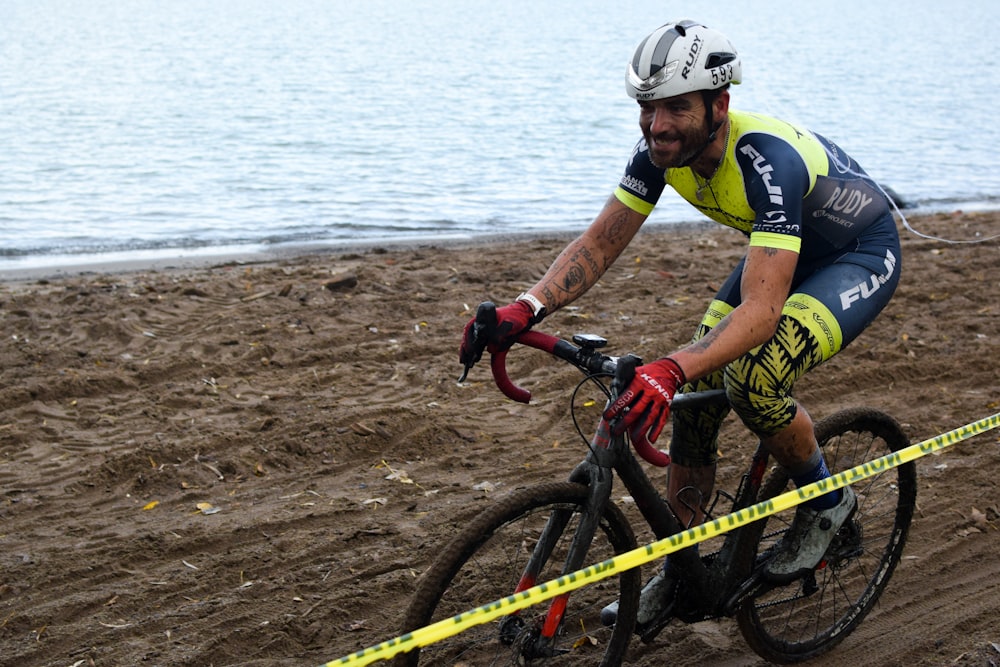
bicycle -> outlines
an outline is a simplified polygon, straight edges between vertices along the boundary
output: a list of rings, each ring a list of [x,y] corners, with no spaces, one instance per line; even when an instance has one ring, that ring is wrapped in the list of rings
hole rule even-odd
[[[839,532],[816,570],[789,584],[778,586],[765,581],[761,572],[769,550],[790,524],[794,509],[749,523],[726,534],[718,551],[700,556],[691,547],[670,555],[679,579],[670,607],[642,631],[642,640],[649,643],[673,618],[687,623],[734,616],[747,645],[760,656],[777,664],[803,661],[829,651],[856,628],[879,599],[901,557],[916,502],[916,471],[912,461],[855,484],[859,507]],[[552,482],[517,490],[480,513],[455,536],[421,577],[402,623],[403,634],[636,548],[634,528],[611,496],[615,473],[658,540],[685,530],[644,471],[624,436],[614,437],[602,417],[593,438],[586,438],[572,409],[574,424],[590,451],[565,482]],[[634,632],[641,584],[638,567],[478,627],[441,642],[397,656],[397,665],[518,665],[549,660],[554,664],[620,665]],[[870,408],[845,409],[817,422],[815,429],[830,469],[836,473],[908,446],[907,437],[892,416]],[[585,373],[574,394],[586,383],[595,383],[611,402],[641,360],[633,354],[615,358],[600,351],[608,342],[599,336],[580,334],[568,340],[531,330],[516,341],[567,361]],[[768,473],[768,455],[759,444],[734,495],[719,491],[706,511],[709,521],[723,498],[736,511],[791,489],[787,473],[778,465]],[[507,350],[491,355],[491,368],[498,387],[511,399],[527,403],[531,394],[513,383],[506,372]],[[671,410],[687,410],[727,400],[722,390],[677,394]],[[599,621],[600,608],[618,597],[617,623],[606,629]],[[488,328],[496,308],[488,301],[478,307],[476,327]],[[632,442],[641,458],[662,466],[667,455]]]

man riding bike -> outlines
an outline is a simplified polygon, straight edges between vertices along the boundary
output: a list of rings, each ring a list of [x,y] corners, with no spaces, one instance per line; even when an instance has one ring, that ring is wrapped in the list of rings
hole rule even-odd
[[[841,148],[816,133],[770,117],[730,109],[730,85],[741,82],[741,60],[726,36],[693,20],[662,25],[639,44],[627,68],[626,90],[638,103],[641,135],[617,187],[591,225],[564,249],[538,283],[497,312],[498,322],[486,349],[503,350],[546,315],[573,302],[593,286],[629,244],[668,185],[709,218],[746,234],[748,249],[711,302],[690,344],[637,368],[633,379],[604,415],[639,444],[655,442],[665,424],[675,391],[724,388],[736,413],[800,487],[830,476],[806,411],[790,394],[795,381],[852,342],[887,304],[899,281],[900,241],[887,195]],[[718,432],[729,408],[710,408],[674,416],[666,497],[684,526],[704,522],[704,506],[714,488]],[[800,504],[792,525],[765,565],[765,576],[780,584],[814,569],[858,501],[849,486]],[[669,604],[675,581],[668,558],[662,570],[643,588],[637,632],[652,622]],[[468,367],[479,360],[470,321],[463,336],[459,360]],[[613,624],[617,607],[612,603],[601,616]]]

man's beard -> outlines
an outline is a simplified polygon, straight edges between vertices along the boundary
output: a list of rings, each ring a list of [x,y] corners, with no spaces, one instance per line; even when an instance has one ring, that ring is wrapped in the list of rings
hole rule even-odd
[[[663,169],[676,168],[688,166],[703,152],[709,142],[709,137],[706,128],[698,128],[690,133],[680,135],[681,146],[676,158],[672,159],[666,158],[660,158],[655,155],[652,148],[651,136],[646,136],[647,144],[650,148],[649,155],[651,162],[657,167]]]

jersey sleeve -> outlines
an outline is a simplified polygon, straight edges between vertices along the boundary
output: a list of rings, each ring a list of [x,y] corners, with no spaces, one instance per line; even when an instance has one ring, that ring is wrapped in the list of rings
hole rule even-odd
[[[615,197],[630,209],[647,216],[651,213],[664,189],[665,185],[665,170],[657,167],[650,161],[648,147],[644,139],[640,139],[633,150],[623,175],[614,192]]]
[[[797,253],[801,251],[803,225],[802,214],[802,201],[811,186],[810,173],[803,158],[790,144],[780,137],[764,133],[752,133],[742,136],[735,147],[736,158],[743,175],[747,200],[755,215],[750,235],[750,245],[790,250]]]

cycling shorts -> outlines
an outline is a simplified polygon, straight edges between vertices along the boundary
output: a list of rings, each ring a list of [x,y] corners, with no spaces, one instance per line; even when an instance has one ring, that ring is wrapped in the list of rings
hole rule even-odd
[[[790,424],[796,413],[796,404],[791,394],[794,383],[804,374],[836,354],[850,343],[870,324],[889,301],[898,284],[901,267],[899,241],[895,235],[874,234],[860,239],[855,249],[834,256],[800,264],[793,279],[792,292],[786,301],[775,334],[767,341],[712,374],[687,384],[682,392],[725,388],[732,408],[751,431],[762,437],[773,435]],[[670,449],[671,458],[682,466],[703,466],[715,463],[718,457],[718,432],[731,406],[713,406],[700,409],[673,413],[673,427]],[[740,303],[740,284],[745,258],[734,269],[710,305],[693,339],[700,339]]]

